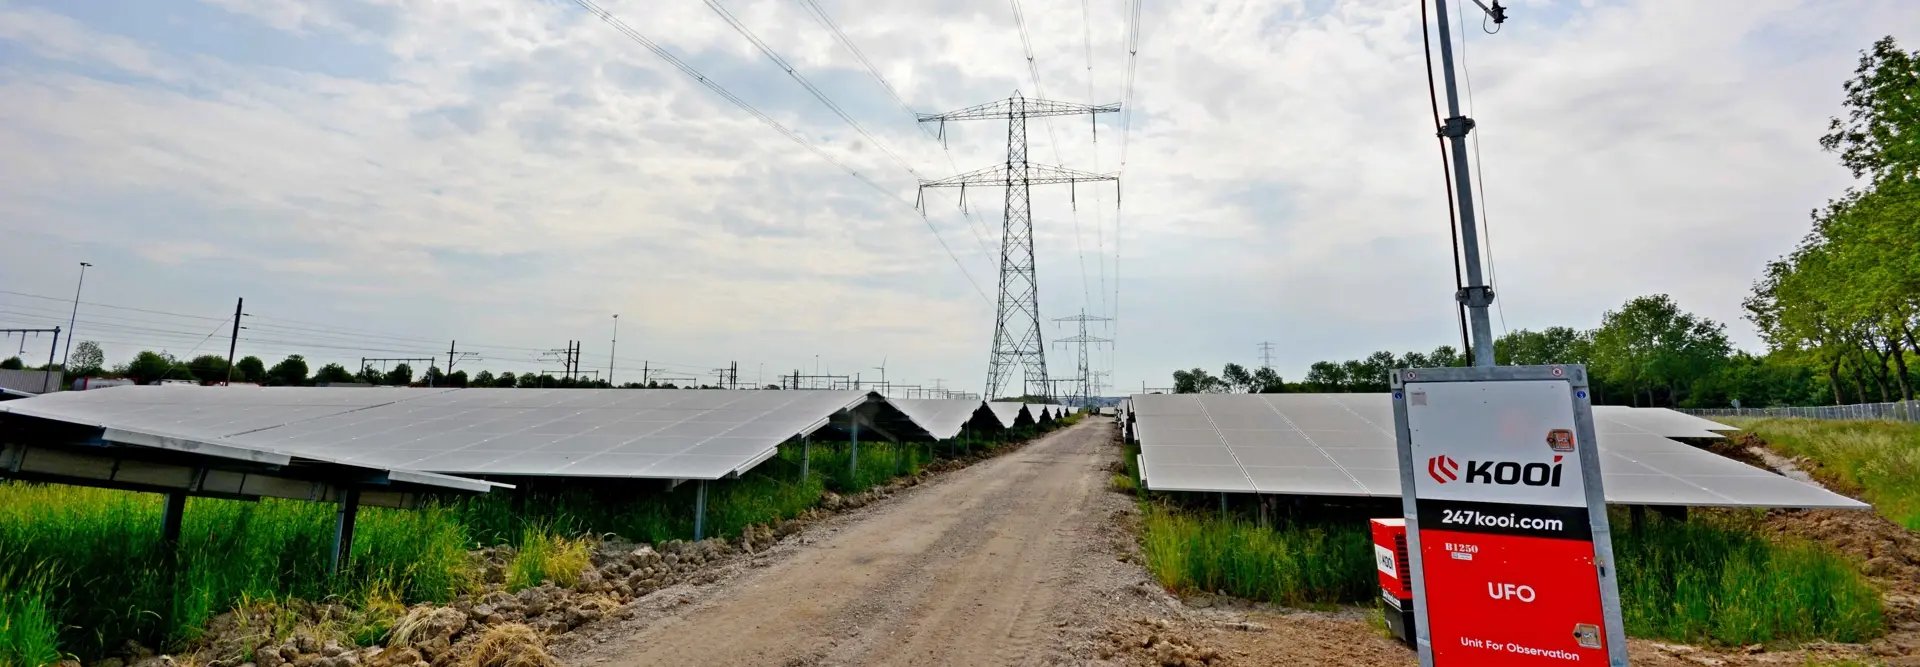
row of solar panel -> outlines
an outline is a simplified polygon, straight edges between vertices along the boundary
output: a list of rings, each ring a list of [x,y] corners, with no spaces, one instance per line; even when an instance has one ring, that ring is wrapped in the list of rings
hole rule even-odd
[[[1336,496],[1399,497],[1399,466],[1391,398],[1386,394],[1134,395],[1122,411],[1141,447],[1142,473],[1148,488],[1157,490]],[[1733,428],[1669,410],[1595,405],[1594,412],[1606,496],[1611,503],[1655,505],[1785,507],[1865,507],[1852,499],[1678,442],[1671,438],[1717,438]]]
[[[686,479],[715,479],[740,473],[772,456],[780,443],[816,432],[837,415],[871,403],[874,410],[890,410],[919,431],[895,435],[947,440],[971,428],[1002,429],[1048,421],[1066,414],[1061,406],[960,400],[898,400],[856,391],[694,391],[672,390],[329,388],[220,388],[149,386],[57,393],[0,404],[0,413],[152,436],[162,442],[203,443],[383,470],[409,470],[472,475],[544,475]]]

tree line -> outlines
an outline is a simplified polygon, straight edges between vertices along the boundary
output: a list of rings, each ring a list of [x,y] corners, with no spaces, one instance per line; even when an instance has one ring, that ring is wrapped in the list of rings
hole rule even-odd
[[[272,386],[314,386],[336,384],[358,384],[392,386],[410,386],[524,388],[614,388],[604,380],[546,374],[481,371],[470,376],[464,369],[445,374],[438,366],[430,366],[416,377],[414,368],[405,362],[383,369],[368,366],[355,371],[333,362],[312,370],[303,355],[291,354],[269,368],[260,357],[248,355],[232,363],[231,374],[227,357],[209,354],[182,361],[169,353],[143,350],[124,363],[108,367],[101,347],[94,341],[77,342],[67,360],[72,369],[68,378],[95,377],[130,380],[138,384],[155,384],[165,381],[185,381],[206,385],[234,382]],[[676,384],[652,381],[623,383],[620,388],[682,388]],[[17,356],[0,361],[0,369],[25,369],[25,365]],[[60,370],[60,364],[43,364],[35,370]],[[699,385],[686,388],[719,388],[711,385]]]
[[[1819,405],[1912,400],[1920,383],[1920,193],[1920,51],[1906,52],[1887,36],[1864,51],[1852,78],[1843,84],[1845,118],[1833,118],[1819,142],[1861,181],[1813,213],[1810,233],[1786,255],[1768,264],[1742,304],[1768,348],[1762,355],[1734,349],[1722,324],[1684,311],[1667,295],[1639,296],[1604,314],[1600,328],[1586,330],[1568,327],[1513,331],[1495,341],[1495,361],[1502,365],[1576,363],[1588,366],[1597,403],[1690,407]],[[1384,392],[1391,369],[1461,365],[1468,360],[1447,345],[1428,354],[1377,352],[1360,360],[1314,362],[1303,382],[1268,381],[1257,387],[1218,380],[1198,368],[1174,373],[1175,392],[1244,391]]]

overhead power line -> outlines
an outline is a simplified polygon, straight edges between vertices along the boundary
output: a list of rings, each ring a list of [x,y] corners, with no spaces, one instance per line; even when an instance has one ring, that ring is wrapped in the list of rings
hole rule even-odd
[[[1036,99],[1043,99],[1047,97],[1044,89],[1020,0],[1009,0],[1013,16],[1016,22],[1020,36],[1027,65],[1035,87]],[[1083,288],[1083,303],[1091,302],[1091,288],[1084,250],[1084,242],[1077,207],[1073,207],[1071,214],[1073,222],[1075,246]],[[1059,142],[1051,120],[1043,117],[1042,122],[1049,135],[1049,145],[1055,156],[1055,163],[1064,163],[1059,150]],[[1088,98],[1087,103],[1092,104],[1093,100]],[[1094,137],[1097,144],[1097,130]]]
[[[917,122],[919,114],[899,93],[879,69],[826,11],[814,0],[801,0],[818,22],[833,34],[840,43],[881,86],[902,110],[915,120],[915,126],[930,140],[938,142],[951,170],[957,172],[958,167],[946,143],[939,138],[936,132]],[[990,228],[978,215],[976,210],[962,206],[963,214],[967,217],[969,229],[980,243],[983,254],[997,261],[997,256],[985,239],[992,234]]]
[[[892,192],[826,152],[803,136],[769,116],[708,77],[591,0],[574,0],[574,2],[679,71],[823,160],[839,168],[869,187],[904,207],[912,207],[896,193]],[[959,259],[931,221],[922,216],[923,222],[984,302],[991,304],[991,300]]]

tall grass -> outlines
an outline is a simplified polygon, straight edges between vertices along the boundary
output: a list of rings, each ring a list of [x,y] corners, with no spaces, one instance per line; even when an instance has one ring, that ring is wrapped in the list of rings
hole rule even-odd
[[[1621,596],[1627,631],[1634,636],[1733,645],[1821,640],[1857,643],[1885,632],[1881,596],[1848,560],[1804,541],[1772,541],[1734,520],[1698,517],[1688,522],[1655,521],[1638,530],[1616,530],[1613,543],[1619,564]],[[1369,536],[1359,521],[1267,529],[1245,520],[1151,504],[1144,511],[1141,538],[1149,570],[1163,585],[1178,592],[1223,592],[1240,597],[1295,606],[1366,601],[1378,594]]]
[[[1773,447],[1788,454],[1807,457],[1819,462],[1825,475],[1845,489],[1860,491],[1881,514],[1911,530],[1920,530],[1920,468],[1920,424],[1899,422],[1760,418],[1727,418],[1722,421],[1753,433]]]
[[[378,508],[363,509],[349,567],[337,576],[328,572],[335,509],[333,505],[272,499],[254,502],[193,498],[187,504],[177,556],[168,554],[160,542],[162,499],[156,495],[102,489],[0,482],[0,572],[42,572],[45,576],[24,587],[7,586],[9,606],[37,597],[57,603],[58,645],[83,656],[95,656],[129,638],[154,646],[189,639],[215,615],[230,609],[244,598],[269,599],[290,596],[313,600],[336,596],[358,600],[377,588],[391,589],[411,601],[445,601],[470,580],[464,555],[467,540],[463,529],[446,510],[395,511]]]
[[[1370,539],[1364,524],[1337,523],[1269,529],[1244,520],[1214,518],[1149,504],[1143,517],[1143,546],[1149,570],[1168,588],[1182,592],[1224,592],[1233,596],[1297,606],[1355,602],[1376,596]]]
[[[506,588],[512,593],[550,581],[562,587],[570,587],[578,583],[582,574],[591,564],[591,542],[583,538],[571,538],[554,533],[543,527],[535,526],[526,529],[517,546],[514,557],[507,569]]]
[[[1697,518],[1685,522],[1655,521],[1639,530],[1615,530],[1613,542],[1620,573],[1622,608],[1628,633],[1643,637],[1737,645],[1814,640],[1857,642],[1880,635],[1885,627],[1881,597],[1852,564],[1840,556],[1803,541],[1766,539],[1733,518]]]
[[[63,656],[59,649],[59,615],[54,606],[51,578],[43,568],[32,571],[0,571],[0,665],[38,666],[58,662]]]

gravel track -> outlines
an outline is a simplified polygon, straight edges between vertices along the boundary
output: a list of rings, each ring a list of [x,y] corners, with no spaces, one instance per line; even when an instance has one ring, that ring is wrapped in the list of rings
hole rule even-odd
[[[1004,665],[1072,663],[1105,624],[1115,594],[1137,586],[1142,575],[1114,559],[1114,514],[1126,506],[1124,497],[1104,490],[1113,456],[1111,423],[1095,418],[1047,436],[1016,451],[971,466],[834,521],[734,572],[720,585],[665,595],[629,620],[595,632],[597,645],[560,652],[571,665]]]

